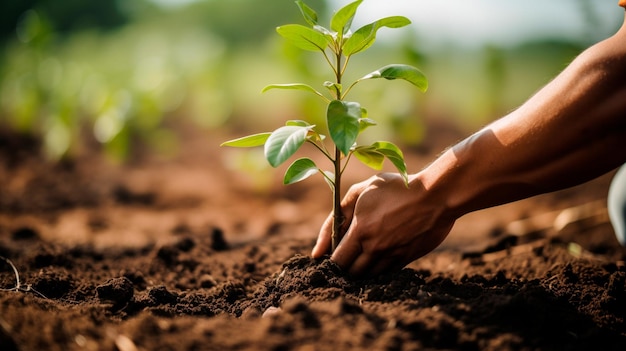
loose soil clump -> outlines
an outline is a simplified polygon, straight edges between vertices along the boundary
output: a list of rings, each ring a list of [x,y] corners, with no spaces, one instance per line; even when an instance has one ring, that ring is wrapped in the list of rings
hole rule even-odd
[[[493,223],[493,213],[477,214],[471,221],[482,221],[488,229],[474,230],[460,221],[458,230],[437,250],[398,272],[366,280],[354,280],[327,258],[313,260],[308,254],[327,209],[314,199],[325,185],[311,184],[259,193],[225,169],[215,169],[218,152],[199,148],[174,160],[151,158],[126,166],[112,166],[98,158],[82,158],[67,164],[49,164],[37,152],[32,140],[5,139],[0,145],[0,257],[0,313],[0,343],[2,350],[369,350],[626,350],[626,251],[618,245],[608,221],[580,217],[558,230],[535,223],[524,233],[514,232],[504,223]],[[578,205],[572,199],[597,200],[608,179],[602,179],[588,186],[534,200],[527,205],[504,208],[506,218],[528,221],[545,212],[543,207],[564,208]]]

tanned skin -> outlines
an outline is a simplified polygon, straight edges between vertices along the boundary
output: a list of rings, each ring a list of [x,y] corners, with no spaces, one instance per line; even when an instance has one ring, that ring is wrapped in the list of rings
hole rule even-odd
[[[342,200],[342,209],[346,217],[343,239],[331,259],[355,277],[372,276],[399,269],[436,248],[446,237],[457,219],[470,212],[514,201],[580,184],[610,171],[626,162],[626,17],[624,24],[613,36],[585,50],[559,75],[516,110],[489,125],[447,150],[423,170],[410,176],[408,190],[399,174],[384,173],[352,186]],[[329,252],[332,220],[330,215],[322,226],[311,256],[318,258]]]

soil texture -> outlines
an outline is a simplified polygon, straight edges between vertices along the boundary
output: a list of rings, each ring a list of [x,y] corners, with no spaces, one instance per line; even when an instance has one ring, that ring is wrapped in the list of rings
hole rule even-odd
[[[441,247],[399,272],[365,280],[354,280],[327,258],[315,260],[308,255],[328,209],[330,196],[322,180],[285,187],[280,184],[280,171],[267,170],[271,179],[259,188],[256,177],[224,166],[233,155],[216,147],[226,136],[184,130],[186,137],[179,156],[172,158],[137,154],[126,164],[116,165],[93,153],[53,164],[40,155],[37,139],[0,132],[0,350],[55,350],[173,350],[626,350],[626,251],[615,240],[604,205],[610,174],[578,187],[479,212],[461,219]],[[407,150],[408,167],[415,172],[446,145]],[[346,182],[357,181],[373,174],[357,167]]]

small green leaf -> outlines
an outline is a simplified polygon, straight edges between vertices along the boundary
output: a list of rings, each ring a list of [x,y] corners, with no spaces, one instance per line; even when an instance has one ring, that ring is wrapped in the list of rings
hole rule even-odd
[[[326,136],[324,135],[320,134],[314,130],[310,130],[307,137],[307,141],[314,143],[319,141],[321,142],[325,140]]]
[[[255,147],[263,145],[269,137],[271,133],[267,132],[268,133],[261,133],[247,136],[223,142],[220,146],[241,147]]]
[[[301,120],[289,120],[284,124],[287,126],[297,126],[306,127],[311,126],[311,124],[305,121]]]
[[[390,160],[391,162],[397,169],[404,179],[407,186],[408,186],[408,177],[406,163],[405,163],[402,151],[394,144],[390,142],[383,141],[379,141],[372,144],[376,151],[382,154]]]
[[[329,43],[333,42],[334,39],[333,34],[330,30],[324,27],[319,25],[315,25],[314,27],[313,25],[313,29],[319,32],[324,35]]]
[[[366,118],[368,116],[368,112],[367,109],[366,109],[362,107],[361,108],[361,118]]]
[[[376,121],[373,120],[368,118],[362,118],[360,119],[359,120],[359,128],[360,132],[361,132],[368,128],[368,127],[377,125]]]
[[[291,126],[308,127],[308,132],[306,140],[311,142],[322,141],[324,140],[325,136],[321,135],[316,131],[313,129],[316,125],[312,125],[308,122],[303,120],[289,120],[284,124],[287,126]]]
[[[335,82],[325,81],[323,85],[334,95],[341,94],[342,90],[342,84],[334,83]]]
[[[329,171],[322,171],[323,175],[324,175],[324,179],[329,186],[331,190],[331,191],[335,191],[335,174]]]
[[[428,81],[425,75],[418,69],[412,66],[401,64],[392,64],[383,67],[359,79],[359,81],[368,79],[383,78],[388,80],[403,79],[416,86],[420,91],[425,92],[428,88]]]
[[[381,152],[376,151],[375,147],[371,146],[362,146],[356,148],[353,153],[355,157],[359,160],[364,164],[369,167],[376,170],[381,170],[383,166],[384,156]]]
[[[272,167],[277,167],[284,162],[296,152],[302,145],[306,139],[308,132],[312,127],[292,126],[284,126],[275,130],[267,139],[264,150],[266,158]]]
[[[343,51],[346,56],[350,56],[366,49],[370,47],[375,41],[378,30],[383,27],[394,28],[399,28],[407,25],[411,23],[406,17],[400,16],[393,16],[381,19],[360,28],[352,34],[352,36],[344,43]]]
[[[288,24],[276,28],[277,32],[295,46],[301,49],[311,51],[324,51],[328,43],[327,37],[323,34],[311,28],[296,24]]]
[[[318,20],[318,16],[316,12],[315,11],[300,0],[296,0],[295,2],[299,8],[306,22],[312,26],[316,25]]]
[[[364,0],[357,0],[347,5],[340,9],[335,13],[331,19],[330,27],[335,32],[339,33],[339,37],[343,37],[344,34],[347,33],[352,23],[354,17],[356,13],[358,7],[362,2]]]
[[[283,181],[284,185],[292,184],[303,180],[319,172],[320,170],[312,160],[308,158],[300,158],[295,161],[290,165],[285,174]]]
[[[264,93],[268,91],[273,89],[294,90],[298,90],[310,92],[314,93],[314,94],[322,96],[322,94],[309,85],[300,83],[292,83],[290,84],[272,84],[267,86],[262,89],[262,93]]]
[[[359,133],[359,120],[361,117],[361,108],[359,103],[334,100],[329,104],[327,112],[327,122],[331,138],[337,147],[342,151],[347,156]]]

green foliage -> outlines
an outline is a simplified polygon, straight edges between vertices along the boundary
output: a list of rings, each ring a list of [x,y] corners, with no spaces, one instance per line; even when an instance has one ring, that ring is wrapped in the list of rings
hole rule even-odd
[[[273,167],[277,167],[288,159],[303,145],[307,138],[308,133],[311,127],[307,126],[301,126],[287,125],[279,128],[270,134],[265,144],[264,150],[266,159]]]
[[[329,128],[331,138],[337,147],[342,151],[344,155],[348,155],[352,146],[355,143],[360,130],[360,126],[359,121],[361,117],[361,108],[359,103],[355,102],[349,102],[337,100],[333,100],[328,106],[327,117],[328,128]]]
[[[292,121],[270,133],[257,134],[225,142],[223,146],[250,147],[265,145],[265,156],[272,167],[277,167],[286,161],[306,142],[312,143],[334,163],[339,162],[354,154],[357,159],[373,169],[381,170],[384,158],[388,159],[406,179],[406,167],[401,150],[389,142],[378,142],[366,147],[356,145],[359,134],[369,127],[376,125],[375,121],[366,117],[367,113],[360,103],[345,100],[347,94],[359,82],[370,79],[381,78],[389,80],[402,79],[425,91],[428,86],[427,80],[421,71],[414,67],[401,64],[391,64],[374,71],[357,80],[344,91],[341,79],[345,71],[350,56],[365,51],[375,42],[378,30],[384,27],[397,28],[411,24],[407,18],[400,16],[387,17],[364,26],[351,33],[350,28],[358,8],[362,0],[355,1],[338,10],[331,18],[330,30],[318,24],[318,14],[303,2],[298,0],[296,2],[307,25],[289,24],[277,27],[277,33],[298,48],[309,51],[320,52],[331,68],[337,81],[323,83],[331,96],[325,95],[308,84],[299,83],[267,85],[263,90],[282,89],[298,90],[314,94],[320,97],[328,104],[326,119],[328,132],[333,143],[341,153],[340,158],[335,158],[326,147],[323,134],[316,131],[316,127],[301,121],[297,124]],[[290,166],[285,177],[285,183],[289,184],[303,180],[318,172],[325,175],[311,159],[299,159]]]
[[[283,183],[287,185],[295,183],[303,180],[319,172],[319,170],[316,165],[311,159],[307,158],[300,158],[290,165],[285,174]]]
[[[326,114],[326,128],[334,147],[334,152],[329,151],[325,142],[326,138],[315,126],[305,121],[289,121],[283,126],[270,133],[257,134],[225,142],[223,146],[250,147],[264,145],[265,157],[272,167],[277,167],[289,159],[307,142],[313,145],[329,159],[333,166],[333,172],[322,170],[309,158],[299,158],[289,166],[284,177],[284,184],[291,184],[301,181],[320,172],[334,193],[333,251],[337,244],[337,234],[343,218],[339,204],[341,177],[347,163],[352,155],[364,164],[376,170],[382,169],[384,160],[388,159],[403,177],[408,187],[407,170],[403,155],[397,146],[387,141],[379,141],[367,146],[357,146],[358,134],[377,123],[367,117],[367,111],[360,103],[346,100],[348,94],[356,84],[365,80],[380,78],[391,80],[402,79],[425,91],[429,85],[424,74],[415,67],[399,64],[388,65],[372,72],[355,81],[345,91],[342,79],[351,56],[366,50],[374,44],[378,30],[384,27],[398,28],[411,24],[407,18],[400,16],[387,17],[364,26],[353,32],[350,29],[357,10],[362,0],[355,1],[338,10],[330,19],[330,30],[318,24],[318,14],[301,0],[295,2],[308,26],[297,24],[289,24],[278,27],[276,32],[297,48],[308,51],[320,52],[332,71],[335,81],[326,81],[323,85],[327,91],[327,96],[310,85],[301,83],[283,84],[274,84],[264,87],[263,92],[275,89],[299,90],[319,96],[327,105]]]

